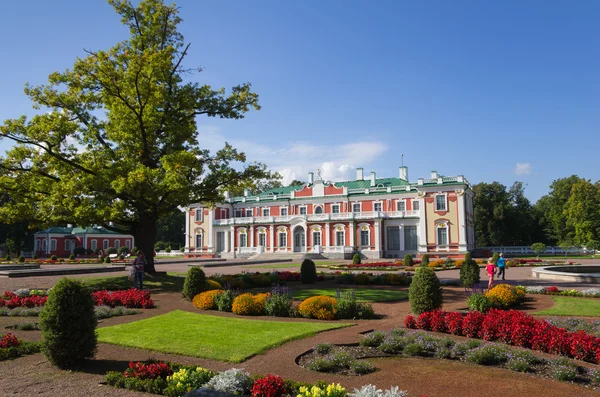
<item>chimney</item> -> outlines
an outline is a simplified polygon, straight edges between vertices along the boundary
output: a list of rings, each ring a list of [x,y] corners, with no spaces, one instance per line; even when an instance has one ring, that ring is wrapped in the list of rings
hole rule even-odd
[[[408,182],[408,167],[406,166],[402,166],[400,167],[399,168],[399,178],[404,180]]]
[[[438,175],[437,171],[431,171],[431,178],[433,179],[438,177]]]
[[[363,168],[357,168],[356,171],[356,180],[364,180],[364,175]]]
[[[244,188],[244,195],[246,198],[249,194],[249,190],[248,188]]]
[[[371,172],[370,175],[370,185],[371,187],[375,187],[376,185],[376,174],[375,172]]]
[[[308,184],[310,185],[314,184],[314,174],[313,172],[309,172],[308,175]]]

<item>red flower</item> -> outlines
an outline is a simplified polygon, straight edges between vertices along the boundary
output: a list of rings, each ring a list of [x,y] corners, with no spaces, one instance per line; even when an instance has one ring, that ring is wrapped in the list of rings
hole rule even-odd
[[[417,328],[416,323],[414,316],[410,315],[409,315],[405,317],[404,321],[404,325],[406,328],[413,329]]]
[[[168,364],[161,362],[154,363],[130,362],[128,369],[124,371],[124,377],[132,377],[140,379],[148,379],[165,378],[168,376],[172,375],[173,371],[171,369]]]
[[[7,348],[20,345],[20,342],[15,335],[9,332],[9,333],[5,334],[1,340],[0,338],[0,348]]]
[[[266,377],[257,379],[254,383],[251,392],[252,397],[280,397],[286,394],[286,387],[285,383],[281,377],[277,376],[267,375]]]

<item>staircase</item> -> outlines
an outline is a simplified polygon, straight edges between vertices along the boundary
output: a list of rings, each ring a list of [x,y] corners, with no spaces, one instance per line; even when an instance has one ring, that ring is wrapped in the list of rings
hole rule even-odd
[[[327,258],[320,254],[312,253],[290,253],[292,252],[284,253],[277,253],[263,252],[265,253],[255,254],[247,258],[253,260],[274,260],[278,259],[285,260],[291,260],[294,262],[300,262],[305,259],[318,260],[326,260]]]

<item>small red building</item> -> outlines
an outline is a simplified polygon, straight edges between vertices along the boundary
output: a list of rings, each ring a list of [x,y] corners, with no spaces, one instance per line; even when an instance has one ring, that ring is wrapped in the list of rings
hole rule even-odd
[[[67,257],[74,252],[75,247],[82,247],[92,251],[103,250],[113,247],[117,249],[124,246],[131,250],[134,245],[134,239],[132,235],[120,233],[106,229],[100,226],[91,226],[86,228],[68,225],[67,227],[54,226],[38,232],[34,234],[34,248],[35,254],[39,257],[48,257],[55,255],[58,257]]]

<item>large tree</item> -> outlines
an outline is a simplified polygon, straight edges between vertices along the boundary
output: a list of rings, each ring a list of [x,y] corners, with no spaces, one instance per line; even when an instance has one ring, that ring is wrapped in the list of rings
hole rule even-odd
[[[271,176],[262,163],[246,163],[245,155],[228,145],[213,154],[202,148],[197,135],[196,118],[202,116],[238,119],[251,109],[259,110],[258,97],[247,83],[233,87],[230,93],[189,81],[192,70],[183,66],[190,47],[178,31],[180,20],[177,7],[158,0],[141,0],[137,6],[126,0],[108,0],[130,31],[130,37],[107,50],[86,51],[86,57],[76,59],[72,69],[50,74],[48,85],[26,86],[25,92],[40,113],[29,120],[24,116],[7,120],[0,127],[1,137],[14,141],[14,145],[0,161],[0,185],[14,200],[0,208],[0,222],[14,222],[32,218],[45,225],[72,222],[83,225],[98,224],[135,235],[137,245],[149,258],[147,272],[155,272],[152,256],[157,222],[161,217],[192,202],[212,203],[221,199],[224,190],[242,185],[245,181],[267,179]]]
[[[565,204],[563,212],[566,218],[566,223],[567,227],[573,230],[572,242],[576,245],[583,246],[600,239],[600,187],[597,182],[595,185],[588,180],[582,179],[573,184],[571,188],[571,193]]]
[[[474,203],[475,231],[475,238],[477,246],[494,246],[505,245],[509,231],[509,225],[512,213],[510,198],[505,186],[499,182],[487,183],[482,182],[473,186],[473,190],[475,194]]]

